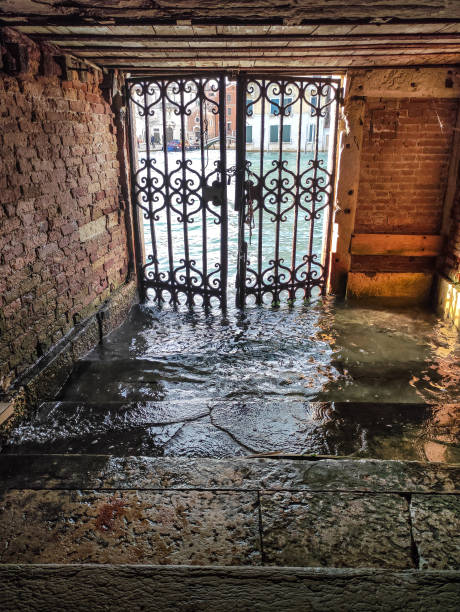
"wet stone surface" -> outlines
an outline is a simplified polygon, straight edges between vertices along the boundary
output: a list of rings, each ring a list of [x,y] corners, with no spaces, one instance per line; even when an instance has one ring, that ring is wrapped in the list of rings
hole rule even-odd
[[[243,446],[240,442],[226,432],[215,426],[210,419],[201,419],[198,421],[184,424],[178,431],[176,435],[167,442],[164,447],[164,456],[179,456],[196,457],[205,456],[218,458],[243,456],[248,453],[248,449]]]
[[[64,455],[3,455],[0,459],[0,563],[116,563],[194,565],[260,565],[405,569],[412,568],[460,569],[458,555],[458,535],[459,466],[368,460],[325,460],[313,461],[236,458],[232,460]]]
[[[210,457],[220,458],[274,452],[447,462],[460,462],[459,346],[457,330],[422,309],[383,308],[324,300],[293,309],[248,308],[245,312],[213,313],[160,311],[148,305],[133,307],[128,320],[78,363],[54,406],[48,402],[26,422],[13,429],[2,451],[27,453],[72,452],[129,455]]]
[[[408,460],[441,460],[452,463],[460,460],[460,450],[456,444],[460,406],[451,404],[432,406],[421,404],[386,404],[343,402],[308,402],[288,398],[210,401],[197,396],[188,399],[95,402],[73,401],[47,402],[26,422],[13,429],[2,452],[39,453],[90,453],[124,455],[175,456],[224,458],[262,453],[333,455],[361,457],[394,458]]]
[[[233,459],[185,458],[119,457],[99,455],[2,455],[0,459],[0,490],[15,489],[82,489],[86,488],[119,490],[134,489],[156,490],[171,489],[251,490],[329,491],[423,493],[460,493],[460,465],[426,464],[415,462],[336,459],[306,460],[237,458]]]
[[[460,497],[451,495],[412,495],[410,510],[414,539],[419,557],[420,569],[460,570]]]
[[[408,512],[408,503],[402,496],[378,494],[371,496],[347,493],[332,493],[279,492],[261,495],[262,523],[265,561],[270,564],[284,566],[369,567],[405,569],[415,567],[411,554],[411,542]]]
[[[460,354],[457,330],[428,311],[413,306],[405,308],[346,303],[330,300],[313,301],[304,308],[271,310],[266,308],[248,308],[243,313],[231,308],[226,317],[218,313],[160,311],[147,305],[139,306],[132,310],[129,320],[87,357],[93,361],[142,360],[151,364],[168,384],[189,375],[198,385],[202,396],[247,400],[252,397],[294,397],[311,401],[351,401],[420,403],[433,402],[453,403],[459,400],[459,378],[457,366]]]
[[[212,492],[208,491],[166,492],[125,491],[111,494],[93,491],[36,491],[24,490],[5,493],[0,501],[0,563],[132,563],[209,565],[249,565],[261,563],[258,525],[257,495],[250,492]]]
[[[69,612],[84,612],[109,609],[113,612],[144,612],[148,610],[200,612],[245,612],[249,610],[256,612],[330,611],[351,612],[412,612],[431,611],[456,612],[459,607],[460,576],[458,572],[435,571],[423,572],[406,570],[394,571],[373,569],[220,567],[206,567],[110,566],[60,565],[54,566],[12,565],[0,567],[0,606],[4,610],[24,610],[24,601],[33,602],[33,610],[48,611],[55,609],[58,601],[61,610]]]

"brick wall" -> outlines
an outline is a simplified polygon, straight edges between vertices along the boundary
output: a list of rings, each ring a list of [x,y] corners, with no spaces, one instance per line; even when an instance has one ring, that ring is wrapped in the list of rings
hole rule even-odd
[[[438,234],[441,228],[443,204],[458,101],[454,99],[425,99],[421,98],[379,99],[367,98],[366,105],[356,220],[354,233]],[[374,257],[354,256],[352,260],[352,271],[421,271],[434,269],[435,258]]]
[[[2,40],[3,64],[8,73],[0,69],[0,387],[6,389],[15,377],[29,367],[81,319],[89,315],[127,278],[127,244],[124,217],[124,205],[120,197],[116,134],[110,106],[104,101],[100,87],[102,75],[96,70],[76,72],[65,68],[66,60],[54,61],[51,50],[5,29]],[[11,57],[11,48],[19,49],[21,53]]]

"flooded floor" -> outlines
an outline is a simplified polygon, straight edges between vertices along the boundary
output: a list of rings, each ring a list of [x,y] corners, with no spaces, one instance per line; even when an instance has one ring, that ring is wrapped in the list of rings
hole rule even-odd
[[[291,309],[249,308],[243,312],[233,310],[229,314],[163,311],[147,305],[134,307],[127,321],[81,361],[56,401],[44,403],[32,420],[14,431],[5,452],[55,452],[227,457],[265,453],[331,455],[454,462],[460,460],[459,347],[457,329],[421,307],[395,308],[340,302],[330,299]]]

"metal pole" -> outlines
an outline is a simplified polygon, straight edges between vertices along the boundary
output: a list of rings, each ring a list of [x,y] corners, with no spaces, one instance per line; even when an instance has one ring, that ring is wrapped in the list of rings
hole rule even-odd
[[[236,164],[235,197],[235,210],[239,212],[238,227],[238,253],[237,266],[236,289],[236,306],[243,309],[245,302],[245,281],[247,250],[247,245],[245,241],[244,229],[245,215],[245,158],[246,136],[245,132],[246,122],[246,75],[243,73],[238,76],[236,94],[237,111],[236,122],[237,131],[236,140]]]

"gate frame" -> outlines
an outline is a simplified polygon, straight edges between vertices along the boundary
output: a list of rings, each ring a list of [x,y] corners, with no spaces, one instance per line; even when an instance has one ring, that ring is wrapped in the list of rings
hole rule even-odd
[[[301,75],[289,71],[282,75],[278,73],[262,73],[247,71],[238,71],[237,75],[233,71],[223,70],[214,72],[166,73],[156,73],[127,78],[125,85],[125,97],[128,108],[129,149],[131,170],[130,175],[137,277],[141,301],[145,301],[148,287],[162,291],[170,289],[165,285],[159,286],[145,278],[144,271],[146,267],[142,218],[142,208],[138,205],[135,184],[138,150],[136,144],[135,116],[133,110],[134,103],[131,98],[130,89],[131,84],[166,80],[177,81],[182,80],[217,79],[219,87],[219,107],[220,169],[223,192],[221,222],[220,266],[221,294],[217,296],[220,301],[220,306],[224,311],[227,306],[228,258],[228,208],[227,185],[225,178],[228,174],[226,154],[226,81],[236,81],[236,148],[235,183],[235,210],[239,212],[238,225],[238,246],[236,280],[236,307],[244,308],[247,296],[246,287],[247,245],[245,238],[246,197],[245,176],[247,164],[246,155],[246,83],[251,80],[264,79],[276,82],[291,81],[329,82],[336,87],[335,105],[335,116],[333,124],[333,143],[329,145],[332,155],[329,201],[326,209],[328,217],[323,223],[327,225],[323,238],[321,260],[324,265],[323,282],[320,293],[325,296],[329,283],[334,205],[336,196],[339,108],[343,101],[343,75],[333,78],[321,76],[317,74]],[[146,156],[150,159],[150,143],[146,142]],[[193,307],[194,301],[187,297],[187,304]],[[212,295],[204,298],[205,307]],[[195,291],[193,295],[203,295],[204,292]],[[178,306],[178,301],[174,301],[174,306]]]
[[[178,294],[182,293],[186,295],[186,302],[189,307],[195,306],[194,297],[198,295],[202,296],[204,306],[209,308],[211,298],[215,297],[219,300],[221,309],[225,310],[227,306],[228,258],[228,216],[226,138],[226,80],[228,75],[225,71],[207,72],[198,71],[185,74],[162,73],[126,78],[124,91],[128,112],[129,145],[131,170],[130,175],[137,277],[141,302],[147,299],[147,290],[151,287],[155,292],[155,300],[161,308],[163,291],[168,291],[171,297],[169,301],[176,308],[179,304]],[[142,209],[138,202],[138,195],[136,191],[136,176],[139,171],[138,164],[138,149],[136,145],[136,123],[134,107],[136,103],[132,99],[131,89],[137,84],[162,82],[197,81],[202,79],[208,81],[217,80],[219,96],[218,106],[220,155],[216,171],[222,177],[219,185],[221,189],[220,214],[221,235],[220,246],[220,287],[213,291],[206,283],[211,274],[205,274],[203,269],[203,288],[189,283],[188,288],[172,283],[151,280],[145,277],[146,266],[142,217]],[[144,121],[146,129],[146,159],[152,160],[147,117]],[[164,136],[162,153],[167,160],[167,144]],[[200,199],[200,212],[207,205],[201,194]],[[153,257],[151,263],[155,263],[155,254],[152,235],[152,249]],[[163,127],[165,122],[163,105],[162,110],[162,121]],[[179,112],[178,117],[182,118],[187,115]],[[200,112],[200,128],[202,128],[202,117]],[[205,97],[199,104],[207,103]],[[203,138],[201,134],[201,147],[203,147]],[[183,143],[181,151],[186,152]],[[186,159],[183,153],[182,162]],[[168,246],[171,238],[169,234]],[[171,174],[166,171],[167,177]],[[201,173],[200,180],[204,179]],[[184,258],[185,268],[187,263]],[[188,262],[192,261],[190,256]]]
[[[324,267],[321,295],[326,295],[329,284],[334,208],[336,197],[336,182],[339,110],[343,100],[343,80],[340,75],[334,78],[317,75],[300,75],[296,73],[288,73],[283,76],[278,73],[263,73],[255,72],[239,72],[237,79],[237,129],[235,209],[239,212],[238,235],[238,253],[236,283],[236,306],[243,309],[246,304],[246,297],[251,294],[246,291],[247,251],[247,243],[245,239],[246,195],[245,182],[245,175],[247,166],[246,153],[246,118],[247,114],[246,101],[247,83],[253,81],[262,81],[266,80],[277,83],[284,81],[295,82],[309,81],[312,85],[316,81],[326,84],[330,83],[335,93],[333,104],[335,109],[334,122],[330,124],[333,131],[333,142],[329,144],[328,150],[332,152],[332,161],[330,175],[330,186],[328,202],[326,210],[327,218],[323,222],[323,236],[321,258],[321,262]],[[318,130],[316,130],[315,143],[319,137]],[[278,136],[281,142],[282,133]],[[307,278],[305,284],[309,287]]]

